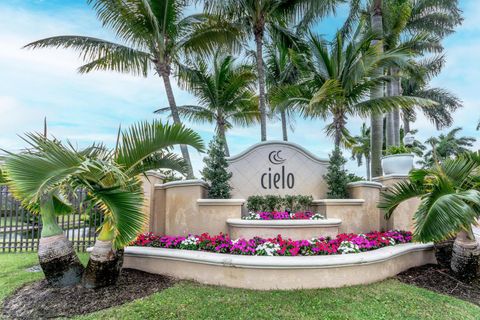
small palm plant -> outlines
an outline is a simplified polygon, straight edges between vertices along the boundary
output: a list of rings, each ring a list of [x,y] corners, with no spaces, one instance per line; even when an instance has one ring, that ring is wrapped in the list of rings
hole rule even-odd
[[[385,217],[389,219],[399,204],[411,198],[420,197],[421,203],[414,216],[414,239],[421,242],[440,242],[456,236],[451,261],[451,268],[458,277],[468,280],[475,278],[478,273],[478,267],[480,252],[479,246],[472,231],[472,227],[480,216],[480,153],[466,154],[438,163],[430,169],[413,170],[410,174],[409,180],[397,183],[391,190],[382,193],[382,200],[378,206],[386,211]]]
[[[99,229],[99,234],[83,277],[83,285],[88,288],[95,288],[115,283],[121,270],[123,247],[131,242],[144,227],[146,218],[142,211],[143,197],[139,175],[151,169],[169,169],[186,173],[188,167],[185,161],[169,151],[173,145],[183,144],[191,146],[200,151],[204,149],[203,143],[198,134],[180,125],[165,125],[158,121],[139,123],[120,133],[118,144],[114,150],[109,150],[102,145],[94,145],[84,150],[78,151],[69,144],[65,146],[61,142],[49,140],[43,136],[33,134],[28,136],[32,149],[26,153],[8,155],[5,166],[13,194],[27,207],[40,214],[43,226],[39,249],[39,259],[47,279],[51,284],[70,285],[80,281],[83,269],[71,245],[56,222],[56,215],[69,211],[68,195],[79,189],[87,190],[87,201],[99,208],[103,216],[103,222]]]
[[[84,163],[84,157],[79,153],[55,141],[49,140],[39,134],[27,134],[26,140],[32,148],[23,153],[17,154],[10,153],[6,158],[5,165],[5,170],[8,176],[8,185],[10,190],[15,197],[21,200],[23,206],[33,212],[41,215],[42,228],[38,251],[40,265],[48,282],[54,286],[67,286],[75,284],[81,280],[83,268],[73,248],[72,243],[64,236],[63,231],[57,223],[56,216],[70,213],[72,209],[70,204],[67,200],[70,189],[69,184],[71,177],[92,169],[95,164],[91,163]],[[88,153],[94,149],[84,151]]]

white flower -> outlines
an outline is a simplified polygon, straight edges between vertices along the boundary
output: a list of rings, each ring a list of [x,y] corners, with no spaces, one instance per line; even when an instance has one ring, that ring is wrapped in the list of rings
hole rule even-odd
[[[181,242],[181,246],[189,247],[190,246],[196,246],[199,240],[199,238],[193,235],[189,235],[186,239]]]
[[[356,253],[360,252],[359,246],[349,241],[342,241],[339,246],[338,248],[338,252],[342,254]]]
[[[243,217],[242,219],[247,220],[260,220],[261,218],[259,214],[254,212],[249,212],[248,215]]]
[[[280,245],[268,241],[264,243],[257,246],[255,252],[256,255],[262,255],[273,256],[276,252],[276,251],[280,250]]]

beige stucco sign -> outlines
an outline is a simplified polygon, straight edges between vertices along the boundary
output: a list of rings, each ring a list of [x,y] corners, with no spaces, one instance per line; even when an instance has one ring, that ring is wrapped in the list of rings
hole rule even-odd
[[[316,199],[320,199],[325,198],[327,188],[323,176],[326,172],[328,161],[318,158],[297,144],[285,142],[270,141],[257,144],[251,147],[238,155],[228,158],[229,168],[233,175],[231,179],[232,193],[232,198],[246,198],[252,195],[264,195],[268,194],[287,195],[311,195]]]

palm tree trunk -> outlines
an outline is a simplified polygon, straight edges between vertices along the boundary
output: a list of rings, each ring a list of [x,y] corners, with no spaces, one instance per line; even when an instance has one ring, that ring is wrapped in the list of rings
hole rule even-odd
[[[393,112],[388,112],[385,116],[386,120],[385,122],[386,126],[385,130],[386,134],[386,146],[387,148],[391,146],[395,145],[395,141],[394,124],[394,117]]]
[[[401,142],[400,141],[400,111],[398,107],[392,111],[392,120],[393,126],[392,128],[394,136],[394,145],[396,146],[400,146]],[[394,67],[396,68],[392,68],[392,73],[393,77],[392,84],[392,95],[395,96],[400,96],[402,93],[401,85],[401,81],[399,73],[399,68]]]
[[[52,199],[51,195],[46,195],[41,200],[40,210],[42,222],[42,228],[41,237],[39,243],[38,254],[39,262],[46,279],[50,285],[57,287],[63,287],[75,285],[81,281],[83,270],[83,266],[80,262],[75,252],[72,244],[65,236],[62,230],[57,223]]]
[[[386,138],[386,146],[387,148],[394,145],[395,143],[394,123],[393,122],[393,112],[391,111],[387,113],[386,114],[385,118],[386,118],[385,124],[386,126],[385,131],[386,135],[385,140]],[[388,96],[392,96],[394,95],[393,91],[394,91],[392,82],[390,82],[386,84],[387,97]],[[388,74],[392,75],[392,70],[388,70]]]
[[[176,103],[171,85],[170,76],[170,67],[167,65],[157,65],[157,71],[161,76],[163,80],[167,97],[171,111],[172,118],[175,124],[180,124],[182,123],[179,115]],[[188,167],[187,178],[190,179],[194,179],[193,169],[188,149],[186,145],[180,145],[180,147],[183,158],[186,162]]]
[[[226,139],[225,126],[223,123],[217,123],[218,132],[220,139],[222,139],[224,143],[224,148],[225,156],[227,157],[231,156],[230,155],[228,144]]]
[[[370,181],[371,181],[371,166],[370,168],[371,164],[370,157],[366,157],[366,164],[367,180]]]
[[[411,131],[410,126],[410,122],[406,116],[407,115],[403,114],[403,122],[404,134],[406,134]]]
[[[343,133],[346,123],[345,117],[344,117],[343,113],[340,112],[334,113],[334,120],[333,118],[335,130],[334,135],[334,142],[335,148],[340,148],[340,146],[342,139]]]
[[[394,141],[396,146],[400,146],[401,145],[400,132],[400,111],[398,108],[393,111],[393,115],[394,133],[395,133],[394,137]]]
[[[113,249],[113,241],[114,235],[109,223],[107,221],[103,226],[98,238],[96,241],[92,251],[82,280],[82,284],[85,288],[94,289],[112,285],[116,283],[120,274],[123,263],[123,249],[119,250]]]
[[[282,129],[283,141],[288,141],[288,137],[287,122],[287,118],[285,110],[281,110],[280,112],[282,125]]]
[[[383,114],[373,114],[371,117],[371,173],[373,177],[381,176],[383,173],[381,162],[383,142]],[[383,40],[382,2],[382,0],[374,0],[371,16],[371,20],[372,30],[376,36],[376,40],[371,41],[375,44]],[[383,85],[378,85],[371,93],[371,98],[379,98],[383,96]],[[383,73],[383,68],[379,68],[376,72],[381,76]],[[383,52],[383,48],[382,46],[378,49]]]
[[[467,281],[471,281],[477,278],[479,271],[479,266],[480,248],[471,229],[467,231],[462,231],[458,234],[453,246],[451,265],[452,270],[458,278]]]
[[[261,141],[267,141],[266,120],[266,104],[265,81],[265,71],[263,61],[263,26],[260,26],[255,33],[256,53],[257,71],[258,75],[259,95],[259,108],[260,114],[261,136]]]

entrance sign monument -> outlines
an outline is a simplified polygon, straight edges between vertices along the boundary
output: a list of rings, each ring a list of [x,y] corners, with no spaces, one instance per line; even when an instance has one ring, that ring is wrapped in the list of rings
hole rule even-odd
[[[230,183],[233,188],[231,199],[207,199],[208,184],[202,180],[186,180],[155,184],[153,178],[145,179],[144,191],[151,196],[149,200],[149,232],[165,235],[199,235],[204,233],[229,235],[230,239],[273,238],[281,235],[284,239],[303,240],[321,236],[334,237],[342,233],[364,234],[372,231],[393,230],[412,230],[414,213],[418,205],[418,199],[412,199],[398,207],[392,219],[385,220],[383,211],[378,208],[382,190],[388,190],[396,182],[405,180],[406,176],[388,176],[378,177],[373,181],[360,181],[347,184],[349,199],[326,199],[327,187],[324,177],[327,171],[328,162],[315,156],[294,143],[270,141],[257,144],[237,155],[226,159],[232,176]],[[137,269],[152,273],[167,274],[180,279],[188,279],[207,284],[260,290],[320,288],[366,284],[386,279],[412,267],[435,263],[433,244],[404,243],[364,252],[347,254],[302,256],[255,256],[152,247],[129,247],[125,249],[124,267]],[[323,215],[325,219],[250,220],[242,218],[247,209],[245,204],[250,195],[309,195],[313,197],[312,211]]]
[[[297,144],[287,142],[275,141],[269,141],[254,145],[238,155],[226,159],[229,165],[229,171],[233,174],[230,183],[233,189],[232,194],[232,198],[247,198],[252,195],[265,195],[269,194],[288,195],[310,195],[317,199],[325,198],[327,187],[323,177],[326,173],[328,164],[327,160],[318,158],[314,155]]]

